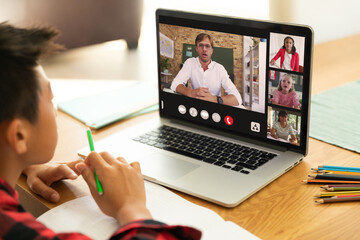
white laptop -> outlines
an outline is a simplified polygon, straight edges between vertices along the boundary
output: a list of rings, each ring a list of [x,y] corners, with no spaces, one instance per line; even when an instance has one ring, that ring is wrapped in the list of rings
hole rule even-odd
[[[159,9],[156,13],[157,37],[157,50],[158,74],[159,116],[113,135],[95,144],[96,151],[108,151],[114,155],[125,157],[128,162],[139,161],[145,179],[226,207],[234,207],[301,162],[307,153],[308,141],[310,94],[312,63],[313,33],[310,27],[260,21]],[[178,85],[190,90],[200,87],[206,90],[214,98],[197,98],[181,94]],[[206,62],[210,56],[211,62],[206,71],[202,69],[200,62]],[[89,153],[88,147],[79,150],[79,155],[84,156]],[[212,39],[213,45],[207,44],[208,35]],[[202,34],[203,38],[195,43],[196,37]],[[167,70],[162,67],[167,62]]]

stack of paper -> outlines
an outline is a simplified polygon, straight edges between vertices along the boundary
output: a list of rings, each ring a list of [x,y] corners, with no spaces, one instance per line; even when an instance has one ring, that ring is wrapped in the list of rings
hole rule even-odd
[[[137,83],[129,86],[95,94],[72,99],[58,103],[58,108],[84,123],[84,124],[93,129],[98,129],[114,122],[138,115],[157,110],[158,108],[158,92],[157,88],[151,85],[143,83]]]
[[[172,225],[185,225],[194,227],[202,231],[202,239],[206,240],[247,239],[260,239],[234,223],[229,221],[225,221],[217,214],[213,211],[203,207],[194,204],[184,199],[163,187],[146,181],[145,183],[147,198],[147,206],[151,213],[154,219]],[[114,219],[103,214],[91,196],[87,196],[64,203],[42,215],[37,219],[57,232],[80,232],[86,234],[95,239],[108,239],[119,226]]]

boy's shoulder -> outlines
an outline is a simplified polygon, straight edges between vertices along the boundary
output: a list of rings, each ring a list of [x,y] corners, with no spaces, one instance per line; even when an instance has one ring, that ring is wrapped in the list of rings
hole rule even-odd
[[[4,201],[4,199],[8,199],[9,197],[11,198],[18,199],[18,192],[12,187],[6,181],[0,177],[0,199],[3,201],[0,201],[0,205],[2,205],[6,203],[8,201]]]

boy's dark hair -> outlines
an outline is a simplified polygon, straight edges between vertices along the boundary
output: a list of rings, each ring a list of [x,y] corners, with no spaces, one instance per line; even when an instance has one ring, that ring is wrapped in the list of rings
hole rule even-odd
[[[195,40],[195,46],[197,46],[197,43],[201,41],[205,38],[208,38],[211,44],[212,49],[213,47],[213,42],[210,35],[205,33],[201,33],[199,34],[198,34]]]
[[[35,68],[38,64],[38,60],[42,57],[60,49],[60,46],[52,42],[52,39],[60,33],[56,29],[49,27],[27,29],[14,27],[6,23],[0,23],[0,123],[12,119],[16,117],[23,118],[34,124],[37,120],[38,112],[38,94],[41,90]]]

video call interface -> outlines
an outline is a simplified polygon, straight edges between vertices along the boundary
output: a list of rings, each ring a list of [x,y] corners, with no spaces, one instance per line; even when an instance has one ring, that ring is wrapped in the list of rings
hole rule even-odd
[[[301,142],[303,99],[305,37],[262,30],[250,35],[248,29],[238,29],[235,33],[189,26],[182,26],[178,24],[170,24],[165,21],[160,21],[158,30],[159,48],[159,65],[161,113],[209,126],[241,133],[285,145],[299,147]]]

